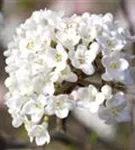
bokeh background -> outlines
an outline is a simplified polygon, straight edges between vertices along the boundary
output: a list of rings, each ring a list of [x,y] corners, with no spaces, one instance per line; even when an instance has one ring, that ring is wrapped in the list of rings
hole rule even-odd
[[[50,144],[46,146],[42,147],[37,147],[33,144],[30,144],[26,133],[23,127],[16,129],[12,128],[10,115],[8,114],[7,109],[4,105],[4,94],[7,90],[4,86],[4,81],[7,75],[4,70],[5,63],[4,62],[3,51],[6,50],[8,42],[11,40],[14,33],[16,27],[32,14],[32,11],[46,8],[58,11],[64,11],[66,15],[71,15],[74,13],[81,14],[86,11],[92,13],[105,13],[110,12],[114,14],[115,18],[120,20],[122,26],[130,29],[131,32],[134,36],[135,30],[135,0],[0,0],[0,10],[2,14],[0,17],[0,150],[29,150],[33,149],[38,150],[129,150],[135,150],[133,146],[135,142],[135,138],[133,124],[129,123],[124,123],[111,125],[107,125],[98,118],[97,114],[91,114],[86,111],[76,109],[72,112],[67,120],[66,126],[68,135],[73,141],[68,142],[60,138],[57,140],[52,140]],[[131,53],[135,53],[135,45],[131,45],[127,48]],[[55,118],[52,117],[51,124],[51,128],[55,128]],[[132,63],[135,64],[135,62]]]

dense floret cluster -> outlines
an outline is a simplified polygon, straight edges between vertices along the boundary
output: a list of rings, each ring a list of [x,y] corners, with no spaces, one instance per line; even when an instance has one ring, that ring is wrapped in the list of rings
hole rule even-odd
[[[5,82],[6,87],[10,90],[5,96],[6,104],[13,119],[12,123],[14,127],[18,127],[24,123],[26,129],[31,141],[35,140],[38,146],[50,142],[50,137],[47,129],[48,127],[48,117],[55,114],[57,117],[62,119],[68,116],[69,111],[77,107],[87,109],[92,113],[98,113],[101,118],[107,123],[126,121],[130,121],[130,110],[127,99],[125,94],[126,86],[132,84],[132,78],[130,74],[130,68],[129,63],[126,59],[126,52],[124,48],[128,42],[130,36],[129,32],[119,26],[118,22],[114,21],[113,16],[109,13],[104,15],[100,15],[85,13],[80,16],[74,15],[70,17],[66,17],[60,12],[54,12],[50,10],[42,10],[38,11],[35,11],[29,19],[27,19],[25,23],[20,25],[17,29],[13,39],[8,45],[8,49],[4,54],[6,57],[6,71],[9,75]]]

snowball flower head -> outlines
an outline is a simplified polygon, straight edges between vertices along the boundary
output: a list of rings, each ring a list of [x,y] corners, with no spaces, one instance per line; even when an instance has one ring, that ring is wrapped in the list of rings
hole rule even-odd
[[[49,121],[48,120],[50,116],[54,115],[58,118],[63,119],[68,117],[70,111],[76,107],[89,110],[87,111],[94,113],[100,112],[101,119],[108,121],[111,117],[111,120],[120,122],[129,120],[129,110],[126,98],[124,95],[126,85],[132,84],[132,77],[130,74],[130,66],[123,54],[126,54],[124,48],[128,42],[130,34],[126,35],[126,30],[119,26],[118,22],[115,22],[112,15],[108,13],[104,15],[100,15],[85,13],[79,16],[75,14],[70,17],[64,17],[63,12],[56,12],[46,9],[33,12],[32,16],[25,21],[25,23],[20,25],[16,30],[13,40],[9,43],[8,48],[3,54],[7,57],[5,70],[9,75],[5,82],[6,87],[8,88],[8,92],[5,96],[5,103],[13,119],[12,123],[14,127],[18,127],[24,124],[31,141],[35,140],[36,144],[41,146],[42,145],[50,142],[50,136],[48,130]]]

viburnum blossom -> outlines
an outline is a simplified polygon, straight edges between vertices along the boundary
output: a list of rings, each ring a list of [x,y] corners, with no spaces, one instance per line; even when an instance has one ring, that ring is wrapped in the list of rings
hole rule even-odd
[[[40,125],[36,124],[35,124],[27,119],[28,118],[25,118],[24,123],[26,129],[30,138],[31,143],[35,138],[36,145],[37,144],[39,146],[44,145],[42,144],[49,143],[50,141],[50,136],[47,130],[48,124],[46,121],[47,121],[47,118],[43,119],[46,120],[41,124]]]
[[[46,106],[45,111],[48,115],[53,115],[54,113],[57,117],[62,118],[66,118],[68,116],[69,110],[73,109],[72,108],[72,103],[71,103],[69,98],[68,95],[62,94],[58,96],[56,96],[50,97],[48,105]]]
[[[89,111],[93,113],[96,112],[97,112],[98,108],[99,108],[100,104],[102,104],[105,99],[105,97],[103,93],[98,91],[93,85],[89,85],[88,87],[80,88],[78,89],[76,95],[78,96],[77,99],[76,105],[79,106],[89,109]]]
[[[134,57],[128,57],[127,51],[125,51],[125,46],[132,38],[129,32],[120,26],[118,22],[114,20],[112,14],[108,13],[103,15],[101,14],[93,14],[85,13],[79,16],[75,14],[70,17],[65,17],[62,12],[56,12],[44,9],[46,10],[35,11],[30,18],[25,21],[25,23],[20,25],[16,30],[13,40],[9,43],[8,48],[3,54],[7,57],[5,70],[9,75],[5,82],[8,91],[5,97],[5,103],[13,119],[12,123],[14,127],[18,127],[24,124],[32,143],[34,139],[37,145],[42,145],[50,142],[50,136],[48,130],[49,121],[48,120],[50,116],[55,115],[61,119],[68,117],[69,112],[73,110],[76,107],[86,109],[92,113],[98,113],[100,118],[104,120],[107,123],[130,121],[130,107],[126,94],[127,88],[133,86],[133,80],[130,71],[130,61]]]
[[[128,61],[123,58],[120,58],[116,56],[104,56],[102,59],[102,63],[105,68],[105,72],[102,76],[102,80],[103,79],[107,81],[116,80],[116,81],[120,81],[120,82],[124,81],[125,77],[126,76],[125,71],[128,69],[129,65]]]
[[[98,43],[94,42],[90,45],[90,49],[87,49],[87,47],[83,45],[78,45],[78,49],[77,47],[76,51],[72,51],[70,54],[71,56],[70,60],[71,58],[72,65],[76,68],[81,69],[85,74],[90,75],[94,73],[94,68],[92,64],[93,61],[95,60],[96,56],[97,55],[99,51],[99,47]]]
[[[131,117],[129,109],[130,109],[127,103],[128,103],[126,98],[123,92],[117,92],[111,99],[107,99],[104,105],[102,104],[99,109],[99,116],[104,120],[105,120],[106,123],[113,123],[115,121],[119,122],[130,121],[131,119]]]

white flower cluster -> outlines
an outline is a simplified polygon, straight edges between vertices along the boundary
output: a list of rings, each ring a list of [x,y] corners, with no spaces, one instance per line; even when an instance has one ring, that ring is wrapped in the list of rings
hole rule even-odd
[[[8,44],[8,49],[4,54],[6,57],[6,71],[9,75],[5,82],[5,84],[9,91],[5,96],[6,102],[5,102],[13,119],[12,123],[14,127],[18,127],[24,123],[26,129],[31,141],[35,140],[38,146],[50,142],[50,137],[47,129],[48,127],[48,116],[52,115],[56,115],[57,117],[62,119],[68,116],[69,111],[76,107],[86,108],[90,110],[90,112],[99,112],[99,116],[107,122],[116,121],[120,122],[123,121],[129,121],[130,117],[130,113],[126,98],[124,94],[124,90],[113,90],[111,86],[114,85],[126,87],[126,84],[131,84],[132,80],[129,70],[129,62],[123,57],[125,52],[124,48],[128,41],[130,35],[127,31],[120,27],[118,23],[113,20],[113,16],[109,13],[102,15],[98,15],[86,13],[80,16],[74,15],[70,17],[64,17],[63,13],[59,13],[48,10],[42,10],[38,11],[35,11],[29,19],[27,19],[25,23],[20,25],[20,27],[16,29],[16,33],[12,41]],[[93,85],[91,78],[92,76],[96,76],[103,81],[97,86]],[[99,87],[101,87],[101,91],[99,91]]]

